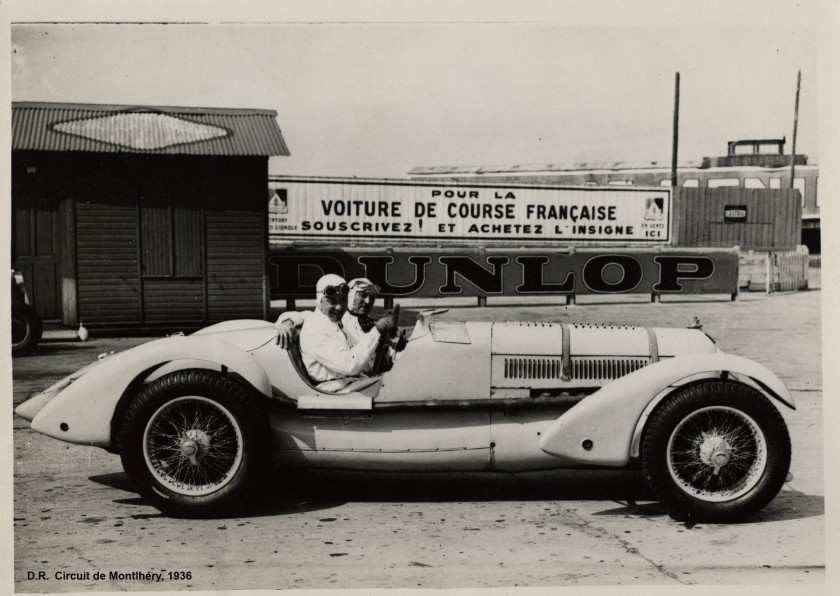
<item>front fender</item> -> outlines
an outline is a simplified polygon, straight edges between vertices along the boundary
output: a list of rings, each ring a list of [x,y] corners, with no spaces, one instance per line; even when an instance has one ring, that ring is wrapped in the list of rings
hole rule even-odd
[[[108,448],[111,443],[111,424],[118,402],[131,383],[162,367],[169,372],[189,367],[210,368],[237,375],[265,395],[271,396],[271,388],[265,372],[249,353],[225,341],[206,337],[174,336],[153,341],[109,357],[91,368],[87,373],[65,388],[41,408],[32,420],[31,427],[38,432],[67,442]]]
[[[539,446],[545,452],[574,464],[610,466],[626,466],[630,460],[631,446],[643,416],[652,402],[669,394],[668,389],[682,385],[686,381],[705,375],[719,377],[723,373],[742,375],[750,379],[766,394],[790,407],[795,408],[792,397],[778,377],[762,365],[742,357],[723,353],[680,355],[657,362],[614,381],[575,405],[556,420],[541,437]]]

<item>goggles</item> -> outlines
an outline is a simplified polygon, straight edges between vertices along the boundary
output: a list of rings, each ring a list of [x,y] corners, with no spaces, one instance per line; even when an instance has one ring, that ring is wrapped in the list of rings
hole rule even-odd
[[[328,298],[333,299],[339,298],[342,296],[346,296],[349,292],[349,286],[343,283],[337,286],[326,286],[323,290],[323,295]]]
[[[367,292],[376,295],[378,295],[381,290],[380,286],[369,281],[369,280],[362,278],[364,279],[354,279],[349,283],[351,290],[361,293]]]

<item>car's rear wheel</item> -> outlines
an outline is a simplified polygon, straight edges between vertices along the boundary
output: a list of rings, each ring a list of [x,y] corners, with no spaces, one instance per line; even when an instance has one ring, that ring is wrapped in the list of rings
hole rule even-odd
[[[767,505],[781,489],[788,472],[791,454],[789,434],[782,416],[767,398],[751,387],[737,383],[720,381],[696,385],[683,390],[665,402],[652,416],[645,433],[642,448],[642,465],[645,478],[655,493],[676,518],[715,522],[732,522],[748,517]]]
[[[134,482],[142,496],[164,513],[183,517],[209,517],[228,514],[243,508],[251,481],[261,477],[267,465],[271,438],[261,399],[254,391],[214,371],[186,370],[167,375],[146,386],[128,408],[119,435],[120,454],[125,471]]]
[[[12,304],[11,333],[12,339],[12,355],[16,356],[31,353],[40,341],[42,334],[42,321],[36,310],[29,304],[13,299]]]

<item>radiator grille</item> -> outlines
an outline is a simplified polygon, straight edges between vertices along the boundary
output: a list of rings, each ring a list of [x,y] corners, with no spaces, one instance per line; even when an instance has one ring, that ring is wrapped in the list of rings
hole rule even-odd
[[[610,358],[591,357],[587,358],[572,358],[572,378],[580,380],[591,380],[614,379],[621,377],[637,370],[649,364],[649,358]]]

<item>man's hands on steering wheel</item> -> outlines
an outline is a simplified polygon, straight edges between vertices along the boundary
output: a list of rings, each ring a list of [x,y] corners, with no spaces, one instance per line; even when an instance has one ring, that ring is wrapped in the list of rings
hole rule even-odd
[[[408,341],[406,337],[406,332],[407,331],[403,330],[395,337],[390,340],[390,344],[396,352],[400,352],[404,350],[406,346]]]
[[[394,306],[393,310],[382,317],[375,323],[376,328],[380,331],[381,334],[386,335],[393,336],[397,329],[400,306],[398,304]]]
[[[403,350],[407,343],[404,331],[398,335],[398,322],[400,306],[397,303],[391,311],[379,319],[375,325],[380,332],[382,337],[378,346],[374,362],[373,373],[378,374],[382,373],[386,360],[385,356],[389,347],[399,351]]]

